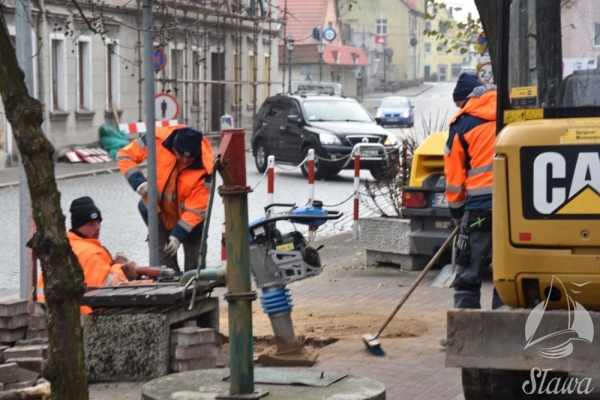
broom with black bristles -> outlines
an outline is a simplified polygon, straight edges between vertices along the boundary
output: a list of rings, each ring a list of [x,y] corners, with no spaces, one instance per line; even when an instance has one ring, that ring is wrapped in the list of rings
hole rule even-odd
[[[386,354],[381,347],[381,343],[377,339],[412,293],[427,273],[435,264],[447,247],[458,233],[460,228],[461,227],[457,226],[436,253],[414,282],[413,282],[396,307],[386,320],[378,331],[372,336],[368,334],[362,336],[362,339],[367,349],[375,355],[382,356]]]

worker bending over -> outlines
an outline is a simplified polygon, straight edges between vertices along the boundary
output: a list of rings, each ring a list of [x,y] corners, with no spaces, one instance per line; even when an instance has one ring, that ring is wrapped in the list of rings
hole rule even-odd
[[[214,156],[210,142],[196,129],[183,125],[167,127],[156,127],[155,133],[156,141],[156,170],[158,197],[158,228],[159,260],[161,264],[173,269],[177,274],[181,272],[177,259],[178,246],[183,245],[185,259],[184,271],[196,269],[198,265],[203,226],[209,198]],[[144,135],[119,151],[117,161],[119,167],[133,189],[142,197],[138,206],[144,220],[148,225],[148,212],[147,205],[148,183],[139,166],[147,157],[147,136]]]

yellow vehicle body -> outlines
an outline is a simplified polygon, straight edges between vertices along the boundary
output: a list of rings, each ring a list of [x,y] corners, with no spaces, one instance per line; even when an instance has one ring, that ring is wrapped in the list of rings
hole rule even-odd
[[[493,198],[493,278],[500,297],[508,306],[530,308],[547,299],[552,285],[553,295],[546,306],[551,309],[568,309],[567,298],[575,293],[578,302],[589,310],[600,310],[600,196],[598,192],[600,184],[600,142],[592,142],[600,138],[600,118],[574,118],[570,119],[536,120],[508,124],[500,133],[496,143],[496,154],[493,164],[494,177]]]
[[[443,174],[444,170],[444,148],[448,139],[448,131],[444,132],[435,132],[426,137],[424,141],[420,144],[414,152],[411,166],[410,181],[409,185],[412,187],[422,187],[425,179],[433,173]]]

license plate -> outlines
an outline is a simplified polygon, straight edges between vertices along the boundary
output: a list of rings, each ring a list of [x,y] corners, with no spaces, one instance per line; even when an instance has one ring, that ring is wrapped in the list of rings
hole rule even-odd
[[[398,118],[388,118],[387,121],[390,122],[397,122],[398,120]]]
[[[363,156],[369,157],[378,156],[378,150],[373,150],[361,149],[360,151],[360,155]]]
[[[433,198],[432,201],[432,205],[433,207],[444,208],[449,208],[448,203],[446,197],[444,193],[435,193]]]

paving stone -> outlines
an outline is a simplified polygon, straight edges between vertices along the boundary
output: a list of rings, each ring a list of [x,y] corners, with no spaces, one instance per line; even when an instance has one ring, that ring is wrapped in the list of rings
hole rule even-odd
[[[0,329],[5,329],[12,330],[18,328],[27,327],[29,324],[29,320],[30,314],[20,314],[9,317],[0,317]]]
[[[0,317],[10,317],[16,315],[28,313],[28,300],[14,299],[10,299],[12,300],[7,300],[0,302]]]
[[[20,329],[8,330],[4,329],[0,329],[0,342],[5,343],[13,343],[19,340],[24,338],[27,331],[27,328],[18,328]]]
[[[175,352],[175,360],[187,360],[199,358],[210,357],[216,357],[217,351],[219,350],[216,345],[212,344],[199,344],[201,345],[189,346],[183,346],[177,345]]]
[[[29,381],[24,381],[26,382],[19,382],[7,384],[5,384],[4,389],[5,391],[16,389],[21,389],[31,387],[33,386],[33,383]]]
[[[31,315],[29,317],[29,327],[28,325],[29,330],[46,330],[47,328],[46,320],[45,316]]]
[[[183,326],[186,327],[197,327],[197,321],[195,320],[186,320],[188,321],[184,321]]]
[[[215,368],[216,364],[216,357],[205,357],[205,358],[185,360],[172,360],[171,367],[172,371],[181,372],[204,369],[210,369]]]
[[[208,328],[184,327],[172,331],[171,338],[172,343],[176,343],[180,346],[191,346],[201,344],[211,343],[215,343],[215,333],[214,329]]]
[[[13,383],[18,381],[18,372],[19,368],[16,363],[7,363],[0,365],[0,382],[7,384],[9,383]]]
[[[42,357],[28,357],[24,358],[13,358],[5,360],[8,363],[16,363],[20,368],[36,372],[43,376],[44,369],[46,365],[46,360]]]
[[[47,357],[47,353],[48,345],[44,344],[45,345],[39,345],[17,346],[13,347],[5,350],[4,355],[6,359],[13,358],[20,358],[43,357]]]
[[[48,335],[48,331],[44,330],[34,331],[36,330],[28,330],[26,334],[27,338],[27,340],[34,339],[45,339],[47,342]]]
[[[19,340],[14,344],[17,346],[21,346],[26,345],[24,346],[33,345],[43,345],[48,344],[48,339],[46,338],[38,338],[36,339],[25,339]]]

